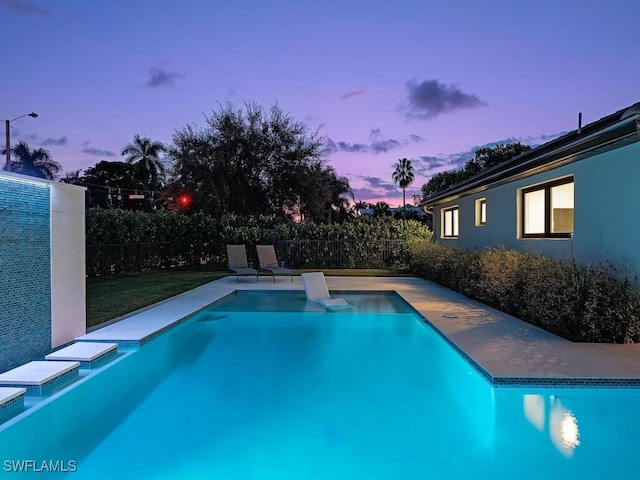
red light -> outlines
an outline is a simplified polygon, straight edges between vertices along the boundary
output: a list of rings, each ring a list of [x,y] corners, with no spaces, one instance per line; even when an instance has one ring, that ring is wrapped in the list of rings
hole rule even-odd
[[[190,201],[190,197],[187,195],[181,195],[179,199],[179,201],[180,205],[185,206],[189,205]]]

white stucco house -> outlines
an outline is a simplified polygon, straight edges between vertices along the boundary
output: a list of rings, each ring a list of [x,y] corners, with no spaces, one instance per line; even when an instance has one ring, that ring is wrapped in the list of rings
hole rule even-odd
[[[502,246],[512,249],[534,251],[555,257],[574,256],[579,262],[608,261],[625,264],[640,274],[640,102],[535,148],[450,188],[424,199],[421,206],[433,212],[435,241],[466,249]]]

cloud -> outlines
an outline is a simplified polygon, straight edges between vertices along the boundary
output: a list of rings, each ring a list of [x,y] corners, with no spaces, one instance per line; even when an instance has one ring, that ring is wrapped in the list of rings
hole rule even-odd
[[[475,147],[471,150],[462,152],[458,152],[450,154],[443,154],[436,156],[422,156],[414,160],[412,160],[415,172],[422,177],[429,178],[435,174],[444,171],[456,170],[462,167],[469,159],[474,157],[476,150],[481,147]]]
[[[518,142],[535,148],[547,142],[566,134],[567,132],[561,132],[554,134],[545,134],[537,136],[517,137],[511,137],[501,140],[484,144],[480,146],[474,146],[470,150],[448,154],[444,154],[437,156],[422,156],[413,161],[414,169],[418,175],[429,178],[438,172],[456,170],[462,168],[468,160],[474,158],[477,150],[481,148],[492,148],[501,145]]]
[[[68,141],[66,135],[59,138],[48,138],[44,139],[36,134],[31,134],[25,137],[29,143],[37,144],[43,146],[49,146],[53,145],[56,146],[67,145]]]
[[[373,153],[385,153],[390,150],[401,147],[403,143],[406,144],[406,141],[401,142],[401,141],[391,139],[385,140],[381,133],[380,129],[372,129],[369,136],[371,143],[370,148]]]
[[[345,101],[362,95],[366,92],[363,90],[355,90],[357,91],[352,91],[345,94],[340,97],[339,96],[339,101]]]
[[[367,145],[357,143],[353,144],[341,141],[336,144],[339,150],[342,151],[352,153],[369,152],[371,148]]]
[[[47,138],[41,141],[42,146],[48,146],[53,145],[57,146],[66,145],[67,143],[67,139],[66,135],[56,139],[54,138]]]
[[[353,188],[355,198],[359,200],[365,200],[374,203],[380,200],[388,201],[389,197],[396,197],[401,195],[401,189],[395,184],[389,181],[379,177],[356,175],[350,175],[349,177],[357,178],[365,185]],[[407,197],[410,201],[411,195],[419,193],[421,185],[412,185],[412,189],[407,190]]]
[[[339,151],[339,149],[337,145],[334,141],[329,138],[326,138],[323,151],[324,155],[331,155]]]
[[[387,192],[397,192],[398,188],[396,185],[390,182],[379,177],[365,176],[359,176],[359,178],[363,180],[367,185],[373,188]]]
[[[226,84],[224,86],[225,95],[228,97],[236,97],[238,96],[238,92],[230,86]]]
[[[384,200],[388,197],[384,193],[370,188],[364,187],[359,188],[353,188],[354,198],[359,199],[363,199],[369,202],[375,203],[375,201]]]
[[[456,85],[445,85],[436,80],[428,80],[418,83],[414,80],[406,82],[407,94],[407,102],[400,106],[400,110],[405,112],[407,119],[416,119],[423,120],[430,119],[447,112],[458,110],[476,108],[487,104],[480,100],[476,95],[465,93],[459,89]]]
[[[482,146],[485,147],[494,147],[500,144],[504,144],[520,142],[520,143],[531,146],[533,149],[543,144],[553,140],[569,133],[568,131],[564,131],[554,134],[544,134],[536,136],[516,137],[512,137],[499,141],[490,143]]]
[[[88,154],[97,156],[106,157],[115,157],[116,155],[113,151],[103,150],[90,146],[90,141],[86,141],[82,144],[84,148],[81,151]]]
[[[149,70],[149,78],[146,83],[146,85],[152,88],[165,87],[170,87],[175,85],[175,81],[186,76],[176,72],[170,72],[164,69],[158,67],[154,67]]]
[[[325,154],[331,154],[339,151],[351,153],[372,153],[374,154],[385,153],[391,150],[405,146],[410,142],[406,140],[385,139],[379,128],[371,129],[369,136],[369,143],[351,143],[343,141],[334,141],[328,138],[325,149]]]
[[[437,157],[422,156],[418,158],[420,159],[415,160],[414,163],[418,162],[425,167],[430,169],[439,168],[445,166],[446,162],[442,159]]]
[[[43,18],[48,18],[52,16],[51,11],[43,8],[31,2],[24,0],[0,0],[0,5],[8,10],[11,10],[17,13],[24,15],[31,16],[35,16]]]
[[[369,201],[383,200],[387,198],[391,195],[397,195],[399,190],[396,185],[386,180],[379,177],[356,175],[352,175],[351,177],[357,178],[363,182],[365,186],[354,188],[354,198],[359,199],[365,199]]]
[[[416,134],[410,134],[409,137],[412,141],[416,143],[420,143],[424,141],[424,139],[418,135]]]
[[[365,185],[360,187],[353,188],[354,198],[360,200],[365,200],[374,203],[380,200],[387,200],[391,196],[397,195],[399,191],[391,184],[391,188],[379,187],[374,184],[373,185],[369,184],[365,181]]]

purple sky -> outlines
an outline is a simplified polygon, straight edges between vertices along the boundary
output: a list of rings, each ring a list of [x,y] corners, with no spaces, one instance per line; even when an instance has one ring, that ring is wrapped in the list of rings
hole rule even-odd
[[[577,127],[578,112],[583,112],[584,125],[640,100],[640,61],[637,52],[640,0],[540,0],[529,2],[514,0],[395,0],[325,0],[315,3],[299,0],[221,2],[205,0],[1,0],[3,66],[0,81],[0,119],[11,119],[35,110],[40,118],[23,118],[12,124],[12,144],[22,139],[34,147],[46,147],[66,171],[89,168],[101,160],[123,160],[118,152],[138,134],[169,144],[175,129],[189,124],[204,125],[204,116],[228,100],[239,106],[250,100],[269,108],[273,103],[328,138],[328,162],[349,179],[358,201],[385,200],[395,207],[401,203],[401,190],[391,182],[392,165],[403,156],[411,160],[418,175],[406,194],[409,200],[435,172],[455,168],[472,156],[475,148],[500,142],[516,141],[536,145]]]

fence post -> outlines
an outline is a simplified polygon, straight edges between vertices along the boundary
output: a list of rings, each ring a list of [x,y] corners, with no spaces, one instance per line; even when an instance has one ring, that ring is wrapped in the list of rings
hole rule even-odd
[[[99,248],[100,256],[100,270],[101,279],[105,279],[104,278],[106,274],[105,261],[105,256],[104,252],[105,244],[100,244]]]

